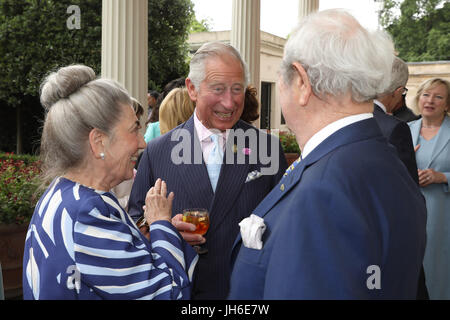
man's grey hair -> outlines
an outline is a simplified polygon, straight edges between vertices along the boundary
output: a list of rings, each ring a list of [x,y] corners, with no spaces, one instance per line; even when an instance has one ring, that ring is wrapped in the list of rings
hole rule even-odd
[[[127,91],[117,82],[107,79],[97,79],[93,70],[89,67],[82,65],[72,65],[66,67],[62,67],[58,71],[50,73],[44,80],[40,89],[40,100],[46,112],[45,120],[41,140],[41,148],[40,153],[43,166],[43,181],[48,181],[83,163],[88,149],[89,134],[92,129],[96,128],[113,137],[113,128],[119,121],[125,105],[132,106],[131,99]]]
[[[407,83],[409,77],[409,73],[407,64],[401,59],[397,57],[395,57],[392,66],[391,78],[391,82],[389,86],[385,91],[384,94],[390,94],[394,92],[397,88],[401,87],[405,87]]]
[[[199,89],[201,83],[205,78],[205,69],[206,61],[211,58],[215,57],[219,57],[224,55],[228,55],[238,60],[241,65],[244,75],[244,87],[246,87],[249,82],[249,73],[247,65],[242,58],[240,54],[233,46],[219,42],[210,42],[202,45],[196,52],[192,58],[190,64],[190,71],[188,77],[194,85],[197,90]]]
[[[290,84],[294,75],[292,64],[296,62],[300,63],[307,72],[314,94],[322,99],[331,96],[338,97],[350,93],[354,102],[363,102],[371,100],[386,90],[390,83],[390,76],[394,54],[394,48],[392,40],[386,32],[380,31],[371,32],[363,28],[352,15],[341,9],[332,9],[311,14],[302,20],[290,36],[285,48],[283,61],[281,69],[281,74],[286,82]]]

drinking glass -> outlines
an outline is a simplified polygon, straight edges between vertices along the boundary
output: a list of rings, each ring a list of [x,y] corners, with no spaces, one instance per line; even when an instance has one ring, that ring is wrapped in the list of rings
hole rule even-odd
[[[191,223],[195,225],[196,227],[195,231],[190,231],[190,233],[193,233],[203,235],[206,233],[209,227],[210,223],[209,218],[209,214],[207,209],[199,208],[193,208],[191,209],[184,209],[183,212],[183,222]]]

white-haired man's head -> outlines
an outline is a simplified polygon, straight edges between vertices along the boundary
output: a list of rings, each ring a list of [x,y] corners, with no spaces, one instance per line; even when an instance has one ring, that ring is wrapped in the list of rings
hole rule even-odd
[[[384,93],[385,94],[390,94],[392,93],[399,88],[407,86],[406,85],[409,77],[409,73],[407,64],[401,59],[397,57],[395,57],[392,65],[391,80],[390,84],[386,89]]]
[[[244,72],[244,81],[245,87],[248,85],[250,77],[248,66],[242,58],[239,52],[231,45],[219,42],[209,42],[202,45],[196,52],[192,58],[190,62],[190,70],[188,76],[197,89],[199,88],[201,83],[205,77],[205,69],[206,63],[209,59],[219,57],[223,55],[228,55],[235,58],[241,65]]]
[[[285,48],[281,74],[285,82],[290,84],[294,74],[292,64],[296,62],[301,64],[307,73],[314,94],[320,98],[333,97],[339,97],[350,93],[352,100],[356,102],[365,102],[375,98],[389,86],[394,48],[391,38],[383,31],[369,31],[363,28],[353,16],[341,9],[332,9],[311,14],[303,19],[290,36]]]

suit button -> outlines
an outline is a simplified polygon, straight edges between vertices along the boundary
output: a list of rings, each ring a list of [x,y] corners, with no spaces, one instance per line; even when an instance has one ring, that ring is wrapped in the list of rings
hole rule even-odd
[[[285,187],[283,183],[280,187],[280,190],[283,191],[284,191]]]

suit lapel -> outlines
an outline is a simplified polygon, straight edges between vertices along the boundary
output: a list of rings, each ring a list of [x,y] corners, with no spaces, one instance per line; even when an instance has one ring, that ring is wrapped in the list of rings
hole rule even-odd
[[[417,146],[420,133],[420,129],[422,125],[422,119],[420,119],[418,120],[410,126],[412,138],[413,140],[413,146],[415,147]]]
[[[430,168],[433,161],[445,147],[450,140],[450,117],[447,116],[446,115],[439,131],[437,135],[435,144],[431,155],[430,160],[426,167]]]
[[[213,200],[210,209],[210,213],[212,214],[211,223],[211,229],[218,228],[232,207],[230,204],[235,202],[241,192],[249,170],[249,164],[247,160],[244,164],[239,164],[237,150],[232,146],[236,144],[235,139],[227,139],[227,144],[224,156],[224,163],[222,166]],[[233,152],[233,163],[226,163],[227,155],[228,152]],[[239,121],[233,128],[234,130],[239,128]]]
[[[196,132],[193,117],[191,117],[182,128],[189,132],[190,140],[190,161],[187,163],[182,163],[177,166],[182,166],[176,168],[177,172],[180,172],[179,179],[180,179],[185,191],[189,198],[196,199],[196,203],[200,206],[210,210],[210,206],[212,202],[214,194],[213,194],[211,185],[209,182],[209,178],[204,160],[203,161],[202,151],[199,139]],[[205,183],[206,180],[209,183]]]

